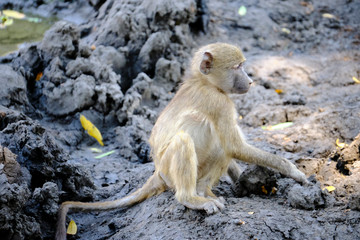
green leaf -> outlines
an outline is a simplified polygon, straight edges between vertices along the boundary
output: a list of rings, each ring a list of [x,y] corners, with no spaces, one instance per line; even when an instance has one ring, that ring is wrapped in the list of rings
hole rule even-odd
[[[30,22],[38,23],[42,21],[42,19],[34,17],[27,17],[26,20]]]
[[[246,7],[242,5],[238,10],[238,14],[241,16],[242,16],[246,15],[247,11]]]
[[[94,157],[97,159],[99,159],[112,154],[116,151],[114,150],[107,152],[97,156]]]

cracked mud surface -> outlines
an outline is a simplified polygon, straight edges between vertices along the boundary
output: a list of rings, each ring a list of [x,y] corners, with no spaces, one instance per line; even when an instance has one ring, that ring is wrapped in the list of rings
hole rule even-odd
[[[50,13],[66,21],[59,21],[45,35],[41,42],[25,46],[16,53],[0,58],[1,84],[0,97],[0,234],[6,239],[53,239],[58,205],[64,200],[98,201],[120,198],[140,187],[153,172],[154,166],[149,157],[148,136],[159,113],[173,96],[187,67],[193,51],[199,46],[212,42],[223,41],[239,45],[243,49],[247,60],[245,68],[255,82],[247,94],[232,96],[242,118],[239,123],[249,142],[259,148],[285,157],[296,164],[314,183],[310,186],[301,186],[294,181],[271,170],[240,163],[244,173],[234,185],[227,176],[222,177],[214,192],[226,200],[225,211],[212,215],[187,209],[176,201],[172,192],[168,191],[130,208],[96,213],[70,213],[68,219],[74,219],[78,226],[78,234],[67,239],[330,239],[360,239],[360,183],[360,147],[360,84],[355,83],[351,77],[360,78],[359,64],[360,60],[359,3],[355,1],[255,1],[247,4],[240,1],[136,1],[52,1],[44,5],[38,1],[5,1],[0,4],[0,9],[11,8],[31,11],[38,14]],[[103,153],[115,149],[115,153],[97,160],[89,147],[101,147],[84,132],[79,121],[81,113],[98,127],[104,138]],[[279,130],[265,130],[261,127],[289,121],[294,123],[291,127]],[[243,3],[247,9],[246,15],[241,17],[236,13]],[[342,149],[336,146],[336,139],[349,145]],[[327,186],[335,186],[335,191],[321,190]],[[43,72],[43,77],[36,82],[38,72]],[[324,13],[332,14],[332,18],[323,17]]]

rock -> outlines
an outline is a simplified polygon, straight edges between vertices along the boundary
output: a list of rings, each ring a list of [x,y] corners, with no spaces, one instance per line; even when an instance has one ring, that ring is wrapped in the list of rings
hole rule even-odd
[[[23,109],[27,106],[29,106],[29,101],[27,95],[27,91],[26,82],[23,76],[22,76],[15,71],[8,65],[0,65],[1,79],[2,86],[0,89],[0,105],[7,107],[12,107],[16,109]]]
[[[39,239],[51,236],[56,218],[56,212],[58,208],[59,199],[68,199],[70,194],[71,199],[75,199],[88,201],[92,199],[92,190],[94,186],[89,177],[88,173],[81,169],[81,167],[67,163],[69,156],[53,136],[53,132],[45,128],[35,121],[14,110],[11,110],[0,106],[0,120],[1,132],[0,145],[5,149],[7,148],[17,155],[16,163],[12,160],[0,164],[0,231],[3,233],[4,239]],[[20,174],[17,166],[21,166]],[[4,156],[15,156],[10,154]],[[16,173],[17,178],[14,177]]]
[[[10,183],[8,177],[1,167],[0,168],[0,230],[2,233],[2,239],[37,239],[41,238],[40,224],[36,221],[34,217],[25,214],[23,209],[26,209],[26,205],[31,195],[30,190],[25,182],[14,183]]]
[[[19,56],[13,60],[12,64],[14,69],[24,77],[25,77],[29,89],[27,90],[32,91],[35,83],[37,74],[41,72],[44,68],[43,63],[44,65],[43,60],[40,54],[39,53],[38,48],[36,44],[30,44],[25,47],[20,49],[19,52]]]
[[[122,80],[121,88],[125,92],[132,84],[131,80],[135,78],[139,73],[144,72],[151,77],[154,76],[156,61],[162,57],[172,60],[177,59],[183,68],[184,62],[188,60],[190,50],[190,46],[194,44],[191,34],[191,28],[190,24],[196,21],[199,17],[203,19],[207,14],[204,3],[199,3],[198,7],[193,0],[180,1],[166,1],[156,2],[147,0],[138,5],[136,1],[121,2],[113,1],[108,1],[101,6],[98,17],[90,23],[96,26],[98,30],[94,39],[95,45],[111,46],[119,50],[125,50],[126,62],[126,66],[121,70]],[[198,25],[193,27],[198,29]]]
[[[97,80],[102,75],[101,70],[104,71],[104,70],[100,68],[102,67],[96,60],[95,62],[90,59],[88,59],[79,57],[74,60],[70,61],[66,66],[66,76],[67,76],[73,79],[78,77],[82,74],[90,75],[96,78]]]
[[[248,93],[241,95],[236,95],[233,97],[236,104],[236,107],[240,115],[244,116],[244,121],[248,124],[252,126],[261,126],[264,124],[262,120],[269,121],[275,114],[279,116],[274,120],[278,120],[277,118],[284,118],[283,113],[279,114],[278,111],[283,112],[278,105],[283,104],[279,96],[275,91],[266,89],[264,86],[256,85],[251,87]],[[271,111],[270,110],[267,103],[271,102],[273,106],[271,107],[278,109],[276,113],[272,113],[267,118],[266,113],[261,113],[261,111],[256,109],[259,107],[267,112]],[[256,116],[256,112],[260,113],[262,116],[261,118]],[[249,113],[249,118],[247,121],[247,116]]]
[[[9,123],[1,132],[3,137],[0,140],[1,145],[8,148],[18,156],[17,159],[21,166],[25,166],[29,170],[30,174],[37,177],[32,179],[31,186],[34,188],[42,186],[46,181],[56,177],[62,180],[62,176],[67,176],[65,179],[73,178],[73,181],[76,177],[75,171],[81,171],[75,168],[67,173],[66,173],[65,169],[69,168],[66,163],[70,156],[63,149],[49,130],[40,125],[38,122],[26,117],[26,119],[17,122]],[[86,185],[87,186],[91,186],[90,182],[85,173],[83,173],[83,184],[79,185],[78,187]],[[17,112],[10,110],[6,110],[6,115],[8,119]]]
[[[118,76],[114,74],[110,74],[115,76],[112,78],[116,81],[108,83],[102,83],[94,88],[97,96],[97,100],[95,106],[95,108],[101,112],[106,113],[107,113],[112,110],[115,111],[119,108],[121,104],[124,100],[123,98],[124,96],[119,85],[116,80]]]
[[[254,126],[254,127],[258,126],[269,125],[285,122],[286,122],[286,112],[284,108],[283,107],[275,106],[270,106],[266,104],[260,104],[246,115],[244,119],[244,122],[250,126]]]
[[[152,34],[151,34],[141,49],[139,55],[139,64],[142,70],[146,73],[152,73],[152,76],[155,69],[155,65],[159,58],[164,55],[165,51],[168,46],[170,42],[169,41],[170,33],[168,32],[157,32]]]
[[[81,110],[89,107],[94,104],[93,97],[95,93],[95,80],[92,76],[86,75],[81,75],[74,80],[68,80],[58,88],[54,88],[53,91],[44,91],[44,97],[46,97],[46,110],[51,114],[57,116],[61,116],[70,114]]]
[[[195,22],[196,20],[197,7],[195,2],[191,0],[180,1],[176,1],[172,0],[170,1],[154,2],[150,0],[147,0],[142,2],[142,7],[145,11],[148,18],[152,19],[152,24],[155,29],[168,25],[172,27],[177,24]],[[200,8],[204,6],[199,5]]]
[[[79,43],[80,33],[79,29],[76,25],[63,21],[59,21],[54,24],[44,35],[44,37],[39,46],[39,49],[43,52],[45,60],[49,60],[57,56],[69,58],[73,59],[77,56],[79,48]]]
[[[50,114],[57,116],[62,116],[74,113],[79,112],[92,106],[102,113],[107,113],[114,109],[118,109],[123,100],[123,94],[120,86],[121,80],[120,75],[116,74],[111,67],[111,63],[102,60],[103,56],[108,56],[109,60],[115,62],[121,58],[122,54],[116,54],[114,49],[109,47],[102,50],[87,58],[79,57],[66,63],[67,61],[57,57],[54,58],[44,72],[45,77],[41,82],[36,84],[36,93],[33,98],[39,98],[42,105]]]
[[[11,123],[17,122],[22,120],[26,120],[27,118],[27,116],[21,112],[11,110],[1,105],[0,106],[0,131],[1,131],[5,128]]]
[[[356,162],[360,163],[360,134],[358,134],[355,138],[353,142],[347,146],[346,145],[343,149],[339,148],[334,152],[330,155],[330,157],[333,161],[337,161],[337,163],[336,168],[341,172],[346,175],[350,175],[352,170],[356,170],[358,168],[354,167],[355,162]],[[359,166],[360,164],[356,164]]]
[[[171,61],[163,58],[161,58],[156,62],[155,71],[155,76],[154,80],[155,84],[157,84],[165,88],[166,91],[171,91],[174,89],[174,85],[178,84],[181,80],[181,67],[180,63],[174,60]]]
[[[302,186],[298,184],[293,185],[289,190],[288,195],[288,201],[291,206],[297,208],[305,209],[310,210],[317,209],[325,207],[325,202],[320,186],[319,182],[318,184],[314,184],[309,186]]]
[[[44,71],[44,76],[43,74],[44,79],[46,78],[49,82],[53,83],[52,87],[57,87],[61,84],[65,83],[67,79],[64,72],[64,62],[58,56],[54,58],[53,58],[46,69]],[[40,82],[42,83],[38,83],[37,86],[39,89],[40,87],[39,91],[46,87],[46,85],[42,84],[43,81]]]
[[[151,149],[148,143],[144,142],[139,145],[138,153],[137,154],[139,158],[139,162],[142,163],[146,163],[152,161],[151,154]]]
[[[13,154],[8,148],[0,146],[0,167],[7,177],[8,181],[10,184],[16,182],[21,172],[20,171],[20,166],[18,162],[16,160],[16,154]]]
[[[306,102],[306,97],[304,95],[297,91],[294,91],[290,93],[285,95],[283,101],[285,105],[305,105],[307,101]]]
[[[360,194],[358,193],[354,193],[356,194],[353,194],[349,197],[348,202],[348,208],[355,210],[360,211]]]
[[[271,195],[273,188],[277,187],[276,179],[278,174],[273,171],[273,170],[255,165],[249,165],[244,171],[234,185],[233,190],[236,196],[240,197],[249,196],[250,194],[263,195]]]
[[[116,140],[121,151],[121,155],[126,159],[136,162],[140,160],[145,162],[148,161],[148,150],[145,143],[146,143],[155,120],[156,116],[153,110],[146,106],[147,104],[151,105],[152,100],[150,94],[151,87],[153,82],[145,73],[140,73],[134,81],[133,85],[125,94],[122,108],[117,111],[116,114],[120,127],[115,128]]]
[[[118,51],[113,47],[109,46],[98,46],[94,51],[92,54],[92,57],[98,58],[103,64],[108,65],[112,68],[115,73],[120,74],[126,64],[126,59],[124,54]]]
[[[210,19],[209,14],[210,16],[209,10],[207,6],[207,1],[203,0],[196,0],[197,9],[196,18],[195,22],[190,24],[191,28],[195,31],[197,32],[202,31],[203,33],[207,33],[208,31],[208,27]]]
[[[47,182],[40,188],[35,188],[33,193],[32,194],[32,202],[37,205],[40,204],[40,210],[44,212],[44,214],[56,219],[59,202],[59,198],[60,192],[59,192],[57,184],[56,184],[52,182]]]
[[[138,114],[143,111],[144,111],[144,109],[141,105],[143,98],[146,98],[149,93],[148,92],[153,81],[153,80],[148,77],[145,73],[140,73],[134,81],[134,83],[132,87],[127,91],[124,97],[123,104],[122,108],[118,111],[117,112],[117,116],[119,123],[123,123],[127,121],[132,117],[136,110]]]

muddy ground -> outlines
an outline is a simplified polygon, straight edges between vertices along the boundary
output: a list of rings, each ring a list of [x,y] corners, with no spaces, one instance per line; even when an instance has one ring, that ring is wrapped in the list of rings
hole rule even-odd
[[[140,187],[153,172],[147,139],[159,113],[173,96],[181,81],[192,53],[198,46],[218,41],[224,41],[241,46],[247,59],[246,69],[255,82],[247,94],[233,96],[240,117],[239,122],[250,143],[264,150],[286,157],[297,165],[311,179],[311,186],[302,186],[294,181],[271,170],[241,163],[243,172],[239,180],[233,185],[225,175],[215,189],[216,194],[224,197],[227,203],[223,212],[208,216],[205,212],[189,210],[177,202],[169,191],[130,208],[98,213],[72,213],[67,220],[74,219],[78,226],[78,234],[67,239],[360,239],[360,98],[360,86],[353,79],[360,79],[360,2],[351,0],[305,1],[258,0],[254,1],[173,1],[103,0],[53,1],[5,1],[0,2],[0,8],[28,11],[46,16],[55,15],[61,20],[46,32],[41,42],[24,46],[19,51],[0,58],[0,182],[0,235],[2,239],[53,239],[58,205],[64,200],[98,201],[120,198]],[[104,148],[84,132],[79,121],[81,113],[99,128],[104,138]],[[293,122],[293,126],[278,130],[263,129],[262,126],[274,125],[283,122]],[[115,150],[111,155],[96,160],[91,147],[99,148],[104,152]],[[237,13],[242,4],[248,11],[242,17]],[[349,145],[341,148],[336,145],[336,139]],[[335,191],[322,190],[327,186],[335,186]],[[44,73],[39,80],[35,80],[39,73]]]

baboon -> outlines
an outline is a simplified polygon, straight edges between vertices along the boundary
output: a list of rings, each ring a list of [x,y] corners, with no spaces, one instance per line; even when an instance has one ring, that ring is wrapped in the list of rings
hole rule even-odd
[[[215,213],[224,208],[224,200],[213,193],[212,188],[226,171],[234,181],[239,177],[240,172],[234,159],[272,168],[302,183],[308,182],[304,173],[298,170],[294,164],[279,156],[265,152],[246,143],[245,139],[237,122],[238,116],[233,102],[228,95],[234,93],[244,94],[249,90],[252,81],[243,69],[245,58],[242,52],[238,47],[224,43],[214,43],[200,48],[193,57],[190,68],[184,82],[172,100],[162,112],[154,125],[149,141],[152,151],[152,157],[155,164],[155,171],[142,188],[123,198],[112,201],[90,203],[80,202],[63,202],[60,208],[57,227],[56,240],[66,239],[65,220],[68,210],[105,210],[126,207],[142,201],[150,197],[161,193],[167,189],[173,189],[177,200],[190,209],[203,210],[210,214]]]

